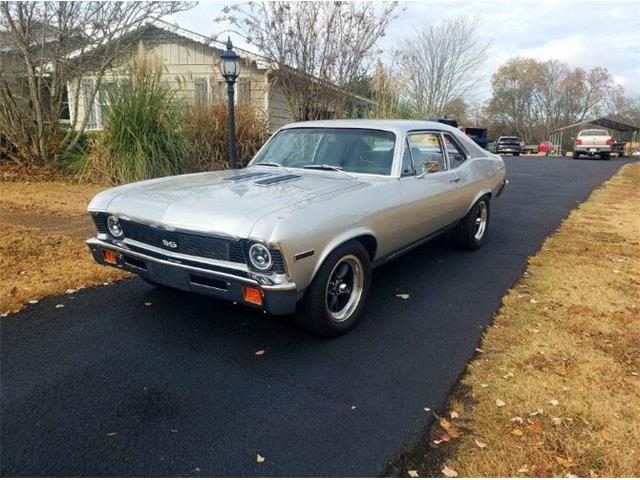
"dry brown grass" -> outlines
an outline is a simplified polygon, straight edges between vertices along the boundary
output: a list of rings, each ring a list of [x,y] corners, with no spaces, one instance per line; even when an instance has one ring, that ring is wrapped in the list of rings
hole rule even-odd
[[[424,464],[437,474],[446,466],[462,476],[630,476],[640,475],[640,165],[636,163],[625,167],[570,215],[553,236],[546,240],[540,252],[531,258],[526,274],[507,294],[493,325],[485,334],[480,352],[470,364],[449,404],[447,417],[455,430],[452,440],[441,442],[445,430],[441,427],[434,429]],[[455,411],[460,417],[450,420],[450,411]]]
[[[125,277],[124,272],[96,265],[84,243],[84,238],[94,230],[85,210],[89,199],[104,187],[62,182],[25,182],[0,182],[0,235],[3,240],[0,245],[0,313],[17,311],[27,302],[41,297],[105,282],[109,282]]]

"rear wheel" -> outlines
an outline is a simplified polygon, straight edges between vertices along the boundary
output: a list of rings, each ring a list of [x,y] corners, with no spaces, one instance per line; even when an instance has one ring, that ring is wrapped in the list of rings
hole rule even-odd
[[[514,153],[513,156],[518,156],[521,154],[519,153]]]
[[[572,158],[574,159],[578,159],[579,157],[579,153],[575,152],[572,153]]]
[[[296,316],[296,320],[301,327],[313,333],[328,337],[335,337],[346,333],[356,322],[363,308],[369,293],[371,278],[370,258],[368,252],[360,242],[351,241],[335,249],[323,263],[300,303]]]
[[[474,250],[478,249],[483,245],[486,235],[489,223],[490,214],[489,197],[483,197],[476,203],[464,218],[454,229],[454,239],[459,248],[467,250]]]
[[[610,158],[610,153],[603,153],[600,155],[602,160],[609,160]]]

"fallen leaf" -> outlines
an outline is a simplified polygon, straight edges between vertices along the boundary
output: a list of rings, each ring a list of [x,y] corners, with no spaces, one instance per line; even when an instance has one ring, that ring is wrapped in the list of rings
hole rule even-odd
[[[539,408],[535,411],[530,413],[529,416],[531,416],[542,415],[544,412],[545,411],[541,408]]]
[[[514,374],[511,372],[509,372],[505,375],[501,377],[504,379],[506,379],[514,377]]]
[[[562,419],[558,417],[553,417],[551,420],[551,421],[554,426],[558,426],[562,424]]]
[[[152,304],[152,302],[144,302],[144,305],[147,306],[151,306]]]
[[[513,435],[519,437],[523,436],[523,433],[521,429],[517,428],[515,428],[510,432],[512,436]]]
[[[548,402],[548,403],[553,406],[557,406],[559,405],[559,401],[557,399],[553,399]]]
[[[255,356],[260,356],[264,355],[265,351],[266,350],[260,350],[255,352]]]
[[[265,462],[266,457],[263,456],[259,454],[257,454],[256,459],[257,463],[261,463]]]
[[[433,440],[433,443],[437,445],[438,445],[444,441],[442,440]]]
[[[532,423],[527,426],[527,429],[535,433],[542,433],[543,430],[541,425],[536,423]]]
[[[428,412],[432,410],[428,407],[424,407],[424,411]]]
[[[459,414],[455,411],[452,411],[450,414],[450,418],[452,419],[459,418]]]
[[[400,293],[402,294],[396,294],[396,297],[406,300],[406,299],[410,298],[410,295],[405,293]]]
[[[518,469],[518,473],[525,473],[529,472],[528,466],[526,465],[524,465]]]
[[[605,430],[602,430],[601,433],[602,438],[607,442],[611,442],[612,441],[611,436],[609,432]]]
[[[496,400],[496,405],[499,407],[504,407],[506,404],[503,400],[499,399]]]
[[[18,288],[15,286],[13,287],[12,287],[10,291],[10,295],[14,296],[18,292]]]
[[[522,417],[514,417],[509,420],[513,423],[517,423],[522,424],[524,423],[524,421]]]
[[[562,457],[556,456],[554,457],[557,462],[557,463],[566,468],[570,468],[576,466],[576,464],[569,459],[566,459]]]
[[[118,434],[117,432],[109,432],[111,433],[107,433],[106,436],[114,436]]]
[[[352,405],[351,408],[351,410],[355,410],[357,407],[354,405]]]
[[[170,431],[173,433],[177,433],[179,431],[176,429],[171,429]]]
[[[488,384],[481,384],[482,389],[483,388],[487,388],[488,386]]]
[[[407,472],[410,477],[415,478],[419,477],[417,470],[408,470]]]
[[[458,472],[453,469],[449,468],[450,467],[445,466],[441,471],[445,477],[449,478],[453,478],[458,476]]]
[[[531,300],[530,298],[530,303],[533,304],[537,304],[538,302],[537,300],[532,298]]]
[[[566,376],[567,372],[566,368],[560,367],[556,369],[555,368],[555,373],[556,373],[561,376]]]
[[[64,306],[64,304],[59,304],[54,307],[56,308],[63,308]]]
[[[474,442],[479,448],[484,448],[488,445],[487,444],[477,439],[475,439]]]
[[[445,419],[443,419],[440,421],[440,425],[443,429],[448,430],[451,428],[451,423]]]
[[[475,351],[479,353],[484,353],[484,350],[480,349],[481,348],[476,348]]]
[[[40,301],[36,299],[33,300],[29,300],[29,302],[27,303],[32,304],[36,304]]]
[[[65,292],[65,294],[72,294],[77,292],[77,290],[75,289],[67,289]]]

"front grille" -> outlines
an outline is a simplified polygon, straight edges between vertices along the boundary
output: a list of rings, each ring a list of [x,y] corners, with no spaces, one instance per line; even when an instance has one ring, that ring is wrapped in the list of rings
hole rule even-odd
[[[98,233],[105,234],[107,233],[107,215],[103,212],[90,212],[92,218],[96,227]]]
[[[245,260],[241,244],[237,241],[214,236],[166,230],[162,227],[143,224],[128,220],[120,219],[125,239],[131,239],[142,243],[173,252],[212,259],[243,263]]]

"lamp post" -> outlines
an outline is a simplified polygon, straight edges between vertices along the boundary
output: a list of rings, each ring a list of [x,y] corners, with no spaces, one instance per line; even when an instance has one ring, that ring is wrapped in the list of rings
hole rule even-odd
[[[240,72],[240,58],[233,50],[233,46],[229,36],[226,45],[226,50],[221,54],[220,69],[222,75],[227,83],[228,103],[228,121],[229,143],[229,163],[231,169],[237,169],[237,163],[235,124],[234,85]]]

